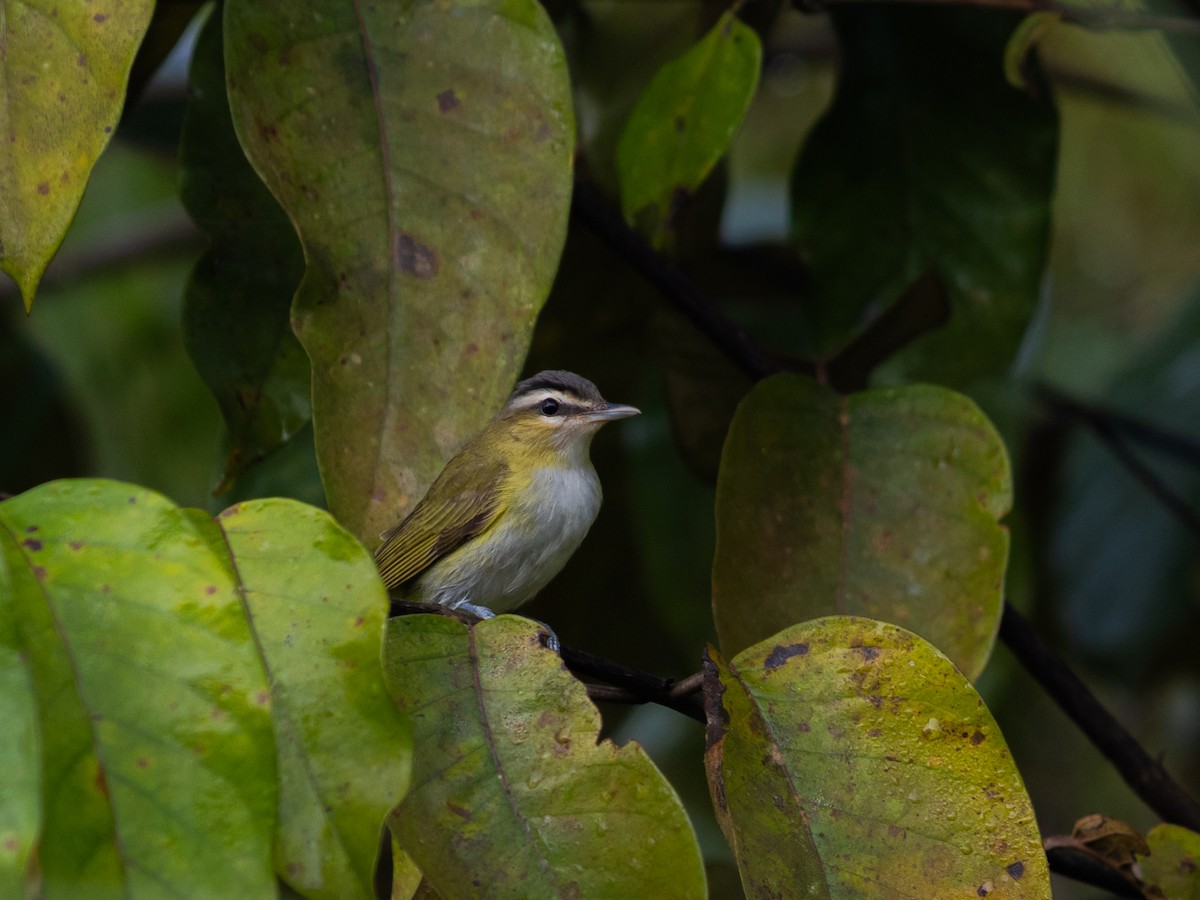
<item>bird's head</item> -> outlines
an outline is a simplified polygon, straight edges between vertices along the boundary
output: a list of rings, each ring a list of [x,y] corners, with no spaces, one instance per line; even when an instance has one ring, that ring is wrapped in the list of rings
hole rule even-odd
[[[592,382],[576,374],[561,370],[547,370],[539,373],[519,383],[496,418],[513,438],[532,449],[552,450],[565,456],[586,455],[592,438],[597,430],[606,422],[639,414],[639,410],[631,406],[606,402]]]

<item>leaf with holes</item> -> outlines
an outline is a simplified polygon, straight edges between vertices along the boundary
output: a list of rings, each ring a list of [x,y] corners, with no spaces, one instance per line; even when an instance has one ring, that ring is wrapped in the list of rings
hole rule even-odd
[[[934,266],[951,295],[950,319],[903,350],[888,363],[888,375],[963,384],[1009,367],[1034,311],[1047,256],[1051,200],[1056,169],[1057,116],[1046,89],[1037,94],[1015,90],[1005,79],[1002,57],[1019,15],[980,9],[890,9],[868,6],[836,10],[832,16],[843,55],[835,101],[807,139],[793,173],[793,231],[810,270],[810,309],[819,354],[828,355],[845,346],[866,320],[880,317],[918,277]]]
[[[732,654],[789,625],[825,614],[853,613],[903,624],[933,643],[972,679],[982,671],[993,645],[1001,612],[1009,534],[998,521],[1011,507],[1011,478],[1006,450],[992,425],[968,397],[940,387],[919,385],[868,391],[843,397],[803,376],[779,375],[758,384],[738,408],[723,451],[716,500],[717,546],[713,574],[714,615],[723,651]]]
[[[200,511],[180,509],[153,492],[110,481],[51,482],[0,504],[0,542],[9,584],[0,597],[0,625],[11,623],[8,640],[0,633],[0,663],[8,646],[27,661],[27,678],[5,677],[2,706],[32,705],[38,731],[41,802],[36,869],[20,873],[26,880],[41,879],[46,897],[177,895],[275,897],[277,872],[311,897],[368,897],[382,817],[408,783],[407,737],[378,671],[379,638],[387,599],[369,554],[324,512],[287,500],[254,501],[228,510],[216,521]],[[0,771],[0,796],[15,796],[21,766]]]
[[[683,56],[663,66],[640,97],[624,129],[616,153],[624,215],[661,243],[662,231],[669,225],[679,202],[694,193],[728,149],[750,103],[758,83],[762,50],[757,34],[732,12],[725,12],[711,30]]]
[[[524,361],[533,324],[552,283],[564,237],[571,185],[574,121],[565,58],[552,24],[537,0],[424,0],[380,6],[337,0],[300,4],[271,0],[233,0],[225,5],[227,81],[236,128],[245,152],[296,224],[309,266],[293,310],[295,326],[313,366],[313,412],[317,452],[330,507],[340,521],[369,545],[419,498],[449,456],[501,405]]]
[[[192,56],[188,104],[180,144],[181,197],[191,216],[212,237],[212,244],[193,269],[185,291],[184,339],[193,363],[218,402],[231,439],[221,487],[227,487],[244,470],[293,437],[310,420],[310,365],[290,326],[291,301],[304,273],[303,253],[289,219],[246,160],[234,131],[225,92],[221,15],[210,14]]]
[[[0,202],[0,267],[16,281],[30,310],[42,274],[60,244],[80,202],[93,164],[108,142],[120,116],[129,70],[154,8],[151,0],[138,0],[101,6],[45,0],[6,3],[0,16],[0,45],[3,49],[3,63],[0,67]]]
[[[389,619],[384,656],[385,675],[398,705],[410,714],[414,745],[413,788],[390,816],[392,832],[441,896],[704,897],[705,877],[697,843],[678,797],[638,744],[619,747],[598,739],[600,717],[581,684],[566,672],[558,655],[541,646],[538,626],[515,616],[502,616],[471,627],[441,616],[420,615]]]
[[[953,897],[1049,897],[1049,873],[1031,804],[1000,731],[978,694],[949,660],[915,634],[887,623],[837,615],[788,629],[726,661],[711,647],[704,664],[707,733],[706,768],[718,818],[736,857],[747,896],[814,896],[835,899],[868,896]]]

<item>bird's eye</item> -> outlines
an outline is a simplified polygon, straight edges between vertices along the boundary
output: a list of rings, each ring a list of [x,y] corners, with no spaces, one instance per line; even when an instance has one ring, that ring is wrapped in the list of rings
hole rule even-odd
[[[557,400],[548,397],[547,399],[543,400],[539,408],[544,416],[553,416],[558,413],[560,406]]]

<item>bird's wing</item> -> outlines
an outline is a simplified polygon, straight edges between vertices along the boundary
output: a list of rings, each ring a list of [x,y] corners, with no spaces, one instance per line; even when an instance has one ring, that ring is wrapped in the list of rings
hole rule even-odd
[[[508,467],[499,467],[492,478],[480,484],[478,473],[467,467],[455,465],[457,457],[446,468],[425,497],[399,525],[385,536],[375,555],[376,564],[388,589],[400,587],[461,545],[486,530],[499,518],[502,484]],[[443,499],[431,501],[430,496],[435,494]]]

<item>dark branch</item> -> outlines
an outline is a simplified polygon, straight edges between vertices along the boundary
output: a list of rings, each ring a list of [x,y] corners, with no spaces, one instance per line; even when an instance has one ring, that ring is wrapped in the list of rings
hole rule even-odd
[[[752,379],[758,380],[781,371],[781,366],[715,306],[681,270],[654,249],[645,238],[628,226],[619,212],[608,203],[596,188],[576,179],[572,205],[573,211],[615,252],[644,277],[734,363]]]
[[[1099,701],[1067,665],[1043,642],[1023,616],[1006,602],[999,635],[1021,663],[1118,771],[1133,791],[1165,821],[1200,831],[1200,806]]]
[[[1054,838],[1047,838],[1045,848],[1050,870],[1055,873],[1108,891],[1117,896],[1124,897],[1141,898],[1146,895],[1132,874],[1116,867],[1099,855],[1074,847],[1053,845]]]
[[[1083,422],[1093,429],[1101,428],[1115,430],[1143,445],[1190,465],[1200,467],[1200,441],[1175,433],[1141,419],[1103,406],[1087,403],[1073,398],[1047,385],[1040,384],[1034,389],[1038,398],[1053,410]]]
[[[1125,428],[1133,427],[1143,438],[1154,437],[1162,450],[1167,445],[1176,455],[1192,451],[1186,439],[1173,436],[1171,442],[1166,442],[1166,433],[1138,421],[1113,413],[1100,414],[1096,408],[1077,403],[1046,389],[1042,389],[1043,395],[1050,393],[1059,409],[1068,409],[1085,424],[1117,459],[1130,475],[1151,493],[1181,525],[1200,539],[1200,515],[1180,497],[1131,450],[1118,431],[1118,422],[1123,422]]]

